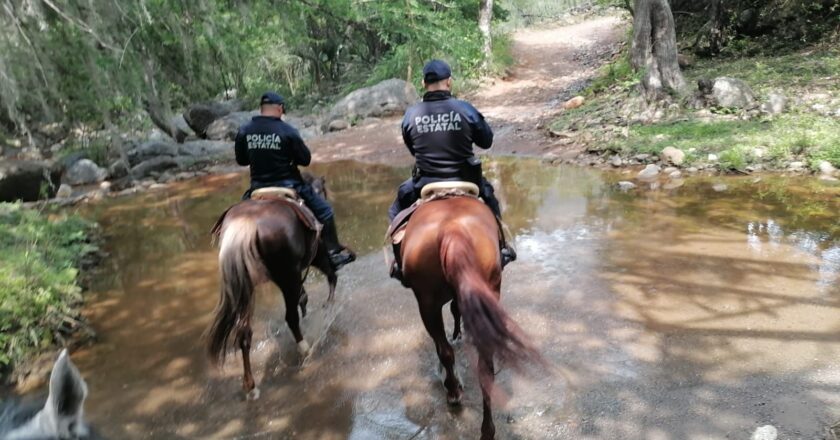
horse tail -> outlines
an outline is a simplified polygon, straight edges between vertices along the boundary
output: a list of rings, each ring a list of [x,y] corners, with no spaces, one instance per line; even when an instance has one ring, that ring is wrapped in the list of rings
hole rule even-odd
[[[249,326],[255,303],[254,287],[265,278],[266,270],[261,260],[257,246],[257,225],[252,219],[235,217],[226,219],[214,229],[220,238],[219,262],[221,277],[221,285],[219,301],[215,309],[213,321],[205,334],[207,342],[206,351],[213,364],[219,365],[224,362],[228,345],[232,336],[241,334]]]
[[[441,256],[444,274],[447,280],[456,290],[456,299],[466,331],[479,353],[489,358],[493,353],[502,361],[515,368],[521,367],[525,361],[543,362],[539,353],[528,340],[525,334],[500,305],[498,296],[486,278],[479,272],[479,263],[475,256],[475,250],[470,241],[469,234],[460,228],[452,228],[445,232],[441,245]]]

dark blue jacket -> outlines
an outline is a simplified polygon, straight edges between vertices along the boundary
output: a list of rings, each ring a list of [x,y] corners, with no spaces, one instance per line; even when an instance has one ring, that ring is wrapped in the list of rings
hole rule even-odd
[[[308,166],[311,161],[311,154],[297,130],[290,125],[278,118],[266,116],[254,116],[251,121],[240,128],[235,140],[235,152],[236,160],[239,165],[250,165],[252,189],[273,185],[280,181],[290,179],[302,179],[297,166]]]
[[[456,174],[462,169],[468,159],[474,156],[472,144],[487,150],[492,146],[493,133],[482,114],[467,102],[453,98],[450,92],[444,91],[426,92],[422,102],[411,107],[407,110],[402,123],[402,133],[405,144],[416,160],[416,165],[421,172],[430,175]]]

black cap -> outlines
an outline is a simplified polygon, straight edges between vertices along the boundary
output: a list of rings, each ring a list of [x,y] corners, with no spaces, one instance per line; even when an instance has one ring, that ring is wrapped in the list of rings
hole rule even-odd
[[[424,82],[428,84],[434,83],[451,77],[451,70],[449,65],[441,60],[435,59],[428,62],[423,69],[423,74]]]
[[[267,92],[262,95],[260,101],[260,105],[272,104],[283,105],[285,104],[284,98],[280,95],[274,92]]]

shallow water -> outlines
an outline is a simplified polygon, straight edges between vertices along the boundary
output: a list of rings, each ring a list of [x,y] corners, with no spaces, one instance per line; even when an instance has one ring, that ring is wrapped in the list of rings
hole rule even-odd
[[[499,438],[649,438],[654,439],[747,438],[758,425],[774,424],[785,438],[814,438],[840,414],[840,189],[805,180],[696,178],[677,188],[618,192],[612,184],[623,177],[585,169],[547,167],[533,160],[487,159],[484,164],[495,185],[521,257],[504,271],[503,304],[543,351],[552,369],[519,375],[502,368],[497,377],[500,393],[495,415]],[[433,439],[476,438],[480,423],[480,400],[468,346],[457,346],[458,365],[467,390],[462,409],[448,410],[436,373],[437,358],[421,324],[412,293],[388,278],[381,251],[386,212],[396,186],[408,175],[408,169],[337,161],[314,169],[327,176],[342,238],[363,257],[340,272],[337,305],[322,309],[327,290],[319,276],[309,280],[311,314],[303,331],[310,341],[321,340],[309,365],[301,370],[275,288],[262,288],[257,306],[255,371],[262,396],[258,402],[244,402],[240,389],[241,362],[231,355],[223,371],[210,369],[202,355],[201,334],[218,297],[217,255],[207,234],[219,213],[236,201],[246,185],[244,175],[215,176],[184,183],[165,190],[103,203],[86,213],[102,223],[111,257],[100,270],[87,313],[101,336],[98,343],[73,355],[92,390],[85,413],[111,438],[168,438]],[[724,181],[730,188],[718,193],[711,186]]]

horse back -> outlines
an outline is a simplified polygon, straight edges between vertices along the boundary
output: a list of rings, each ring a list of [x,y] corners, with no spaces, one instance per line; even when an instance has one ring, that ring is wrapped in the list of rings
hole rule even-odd
[[[244,200],[232,206],[222,213],[212,229],[212,233],[217,240],[223,234],[226,228],[237,222],[253,222],[256,228],[257,236],[257,244],[261,254],[268,258],[272,256],[292,257],[300,260],[310,253],[313,241],[316,237],[317,231],[313,230],[298,213],[292,203],[282,200],[266,199],[268,200]]]

